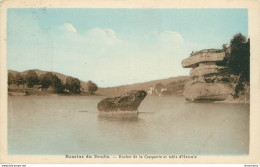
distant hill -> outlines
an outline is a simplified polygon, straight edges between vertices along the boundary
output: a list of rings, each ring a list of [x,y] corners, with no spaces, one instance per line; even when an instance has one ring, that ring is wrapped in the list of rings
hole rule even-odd
[[[177,77],[173,77],[165,79],[150,81],[142,83],[138,83],[129,85],[124,85],[113,87],[103,88],[99,88],[97,92],[96,93],[101,95],[108,96],[117,96],[127,91],[132,90],[138,90],[142,89],[147,91],[150,87],[155,87],[157,83],[158,84],[161,84],[165,86],[167,89],[167,87],[170,88],[168,91],[167,95],[174,94],[182,94],[184,85],[186,82],[190,77],[188,76],[181,76]],[[173,91],[171,92],[169,92],[170,89]],[[177,89],[179,90],[174,90],[173,89]]]
[[[68,77],[68,76],[57,72],[49,71],[45,71],[37,69],[30,69],[36,72],[38,76],[39,76],[48,72],[51,72],[57,76],[64,82],[66,81],[66,77]],[[27,70],[25,71],[19,72],[22,76],[23,75],[26,75],[28,71],[29,71],[31,70]],[[18,73],[18,71],[10,70],[8,70],[8,72],[13,73],[15,75],[17,73]]]
[[[188,76],[181,76],[177,77],[173,77],[165,79],[149,81],[148,82],[138,83],[128,85],[114,86],[116,87],[99,88],[96,93],[96,94],[106,96],[117,96],[127,91],[132,90],[138,90],[142,89],[147,91],[150,87],[155,87],[157,83],[158,84],[162,84],[164,87],[168,89],[165,93],[165,95],[178,94],[182,94],[184,85],[186,82],[190,77]],[[49,71],[45,71],[37,69],[31,69],[36,72],[38,76],[39,76],[48,72],[51,72],[57,76],[65,83],[68,76],[57,72]],[[87,82],[81,81],[81,86],[86,93],[87,91]],[[12,75],[15,75],[19,71],[9,70],[7,71],[14,74]],[[19,72],[21,75],[26,75],[29,70],[25,70],[27,71]]]
[[[50,72],[54,74],[65,83],[66,81],[66,77],[67,79],[68,75],[65,75],[57,72],[49,71],[45,71],[37,69],[30,69],[33,70],[37,73],[38,77],[39,76],[48,72]],[[81,85],[81,86],[86,92],[87,90],[87,82],[81,81],[80,79]],[[14,75],[19,72],[17,71],[12,70],[8,70],[8,72],[12,73]],[[24,71],[18,73],[22,74],[20,75],[26,75],[29,70]]]

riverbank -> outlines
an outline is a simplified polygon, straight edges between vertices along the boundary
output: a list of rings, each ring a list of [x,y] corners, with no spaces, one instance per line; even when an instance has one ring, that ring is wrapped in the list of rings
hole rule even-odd
[[[37,89],[31,88],[27,88],[29,89],[8,89],[8,96],[94,96],[90,94],[90,93],[82,91],[78,94],[74,94],[66,92],[60,93],[56,93],[55,91],[47,89],[48,90],[44,90],[38,91]],[[97,95],[99,96],[98,94],[93,94],[97,96]]]
[[[13,91],[8,91],[8,96],[14,97],[17,96],[21,96],[19,97],[26,96],[34,97],[43,96],[57,97],[68,96],[89,96],[94,97],[92,96],[109,97],[106,95],[98,94],[94,94],[92,95],[87,92],[82,91],[80,94],[74,94],[64,93],[58,94],[52,91],[48,90],[46,90],[39,92],[29,90],[25,90],[28,92],[26,93],[25,94],[23,90],[15,90]],[[245,95],[239,97],[235,99],[232,97],[227,98],[226,100],[221,101],[217,101],[203,100],[197,101],[194,103],[215,103],[240,104],[250,104],[249,94]],[[171,95],[165,95],[161,97],[182,97],[184,98],[182,94],[173,94]],[[150,96],[155,97],[159,95],[147,95]]]

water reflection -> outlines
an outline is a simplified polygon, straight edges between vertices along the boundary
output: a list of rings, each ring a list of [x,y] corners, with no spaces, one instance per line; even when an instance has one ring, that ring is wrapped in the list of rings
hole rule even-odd
[[[139,113],[127,113],[123,114],[111,113],[99,113],[98,118],[99,121],[103,121],[116,122],[136,122],[140,120],[138,117]]]

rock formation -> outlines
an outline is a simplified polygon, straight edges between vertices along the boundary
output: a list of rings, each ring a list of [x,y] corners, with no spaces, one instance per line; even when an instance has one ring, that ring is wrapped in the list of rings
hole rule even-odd
[[[206,100],[210,100],[217,101],[224,100],[230,95],[234,93],[234,90],[230,84],[228,72],[226,68],[222,66],[217,65],[217,62],[223,61],[225,54],[225,50],[208,49],[210,50],[204,50],[197,52],[191,54],[189,58],[183,60],[181,65],[185,68],[193,68],[190,72],[191,78],[185,85],[184,92],[184,97],[189,101]]]
[[[104,113],[115,112],[127,113],[132,112],[137,112],[137,108],[138,108],[140,104],[146,96],[148,94],[143,90],[131,90],[133,91],[126,92],[120,96],[112,98],[108,98],[104,99],[99,102],[97,107],[99,111],[100,112]]]

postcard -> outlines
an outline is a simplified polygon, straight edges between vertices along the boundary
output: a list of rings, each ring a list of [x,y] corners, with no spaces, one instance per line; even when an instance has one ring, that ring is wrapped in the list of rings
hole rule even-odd
[[[6,164],[55,163],[70,164],[117,163],[126,164],[147,163],[168,164],[227,163],[258,164],[260,159],[260,114],[259,110],[260,92],[260,62],[259,58],[260,48],[260,1],[230,1],[226,0],[216,1],[117,1],[113,0],[103,1],[70,1],[52,0],[20,1],[1,1],[1,35],[1,72],[0,129],[1,139],[0,162]]]

